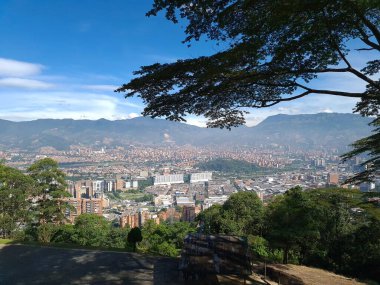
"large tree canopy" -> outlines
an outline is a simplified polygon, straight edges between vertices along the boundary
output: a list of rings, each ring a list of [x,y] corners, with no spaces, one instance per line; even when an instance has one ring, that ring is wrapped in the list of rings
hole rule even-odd
[[[187,23],[185,43],[199,40],[203,36],[221,44],[221,51],[209,56],[182,60],[172,63],[144,66],[134,74],[138,76],[115,91],[126,92],[126,97],[137,96],[141,97],[146,105],[142,115],[154,117],[164,117],[171,120],[184,121],[186,114],[204,115],[208,120],[208,126],[230,128],[244,123],[245,108],[258,108],[269,107],[281,102],[293,100],[312,94],[325,94],[335,96],[351,97],[360,99],[356,111],[364,115],[379,116],[378,111],[380,103],[380,82],[378,78],[380,63],[376,56],[380,50],[380,0],[330,0],[300,1],[262,0],[205,0],[201,1],[179,0],[155,0],[153,7],[146,15],[153,16],[164,9],[167,18],[175,23],[183,17]],[[356,77],[364,83],[362,92],[343,91],[332,86],[329,90],[316,88],[311,82],[323,74],[349,74]],[[360,67],[349,60],[350,46],[364,53],[376,54],[374,59],[367,62],[362,62]]]

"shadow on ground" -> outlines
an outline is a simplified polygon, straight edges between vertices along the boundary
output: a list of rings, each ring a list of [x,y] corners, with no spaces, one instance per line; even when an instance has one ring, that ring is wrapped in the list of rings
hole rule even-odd
[[[185,281],[182,277],[182,273],[178,271],[178,260],[173,258],[157,257],[127,252],[116,252],[92,250],[69,249],[24,245],[9,244],[0,246],[0,285],[59,284],[98,284],[163,285],[179,285],[183,284],[190,285],[194,284],[199,285],[205,284],[209,285],[218,284],[245,284],[240,281],[229,279],[229,277],[220,278],[215,275],[210,275],[200,278],[196,278]],[[264,284],[254,282],[247,284]]]
[[[175,280],[177,273],[175,260],[152,257],[133,253],[125,253],[89,250],[67,249],[19,245],[5,245],[0,248],[0,285],[15,284],[96,284],[152,284],[157,285],[166,284],[170,284],[166,279],[176,281],[171,284],[181,284],[181,280]],[[169,266],[161,266],[161,264],[166,262]],[[162,270],[162,272],[154,272],[158,270]]]

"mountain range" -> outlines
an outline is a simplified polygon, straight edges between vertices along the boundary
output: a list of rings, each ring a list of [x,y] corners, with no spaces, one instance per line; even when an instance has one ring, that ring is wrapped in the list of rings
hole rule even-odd
[[[345,148],[357,139],[368,135],[372,129],[367,125],[372,119],[352,114],[328,113],[318,113],[320,114],[290,115],[277,115],[269,117],[254,127],[241,126],[230,131],[226,130],[202,128],[191,125],[159,119],[155,119],[140,117],[134,119],[111,121],[103,119],[98,120],[48,119],[41,119],[32,121],[14,122],[0,119],[0,150],[15,148],[34,150],[48,146],[61,150],[68,149],[70,145],[100,146],[108,147],[136,145],[166,145],[170,144],[183,145],[188,144],[196,146],[217,145],[253,146],[268,145],[290,145],[295,147],[311,149],[318,149],[326,147],[335,148]]]

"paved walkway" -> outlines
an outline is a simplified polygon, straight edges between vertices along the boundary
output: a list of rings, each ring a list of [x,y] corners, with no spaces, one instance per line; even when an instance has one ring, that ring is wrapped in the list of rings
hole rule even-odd
[[[175,259],[154,257],[132,253],[126,253],[86,250],[66,249],[20,245],[4,245],[0,247],[0,285],[47,284],[123,284],[159,285],[184,284],[177,270],[177,262]]]
[[[244,284],[242,279],[231,276],[208,275],[201,279],[184,281],[181,273],[177,270],[178,260],[174,258],[156,257],[134,253],[75,249],[67,249],[11,244],[13,245],[0,245],[0,285],[4,285],[65,284],[81,285],[88,284],[104,285],[111,284],[146,285],[209,285]],[[251,275],[246,284],[265,284]]]

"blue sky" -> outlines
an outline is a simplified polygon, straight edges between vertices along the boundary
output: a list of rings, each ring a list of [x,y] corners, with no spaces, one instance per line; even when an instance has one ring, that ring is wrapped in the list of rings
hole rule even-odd
[[[174,25],[162,16],[146,18],[145,14],[150,8],[152,1],[126,0],[0,0],[0,34],[1,38],[0,51],[0,118],[17,121],[41,118],[106,119],[124,119],[138,116],[143,108],[143,103],[136,98],[125,100],[121,94],[113,93],[114,89],[131,79],[133,71],[138,70],[140,66],[152,64],[156,62],[171,62],[181,58],[188,58],[211,54],[219,49],[213,42],[196,42],[189,48],[180,42],[185,38],[182,24]],[[291,114],[327,112],[351,112],[356,102],[354,99],[319,95],[312,95],[297,101],[277,105],[269,109],[255,110],[247,117],[247,125],[254,125],[268,116],[281,113]],[[315,85],[353,91],[361,91],[364,85],[354,78],[346,75],[338,77],[321,77]],[[190,116],[188,123],[204,126],[204,118]],[[360,62],[361,54],[354,54],[352,59]]]

